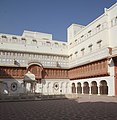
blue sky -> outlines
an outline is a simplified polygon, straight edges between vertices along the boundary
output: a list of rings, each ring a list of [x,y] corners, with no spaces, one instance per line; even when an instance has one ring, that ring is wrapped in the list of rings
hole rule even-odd
[[[117,2],[117,0],[0,0],[0,33],[4,33],[13,34],[22,35],[22,34],[24,30],[29,30],[37,32],[42,32],[49,33],[53,34],[53,39],[62,41],[66,41],[66,33],[67,27],[69,27],[72,23],[76,23],[84,25],[86,25],[102,14],[104,10],[103,10],[105,7],[108,8],[116,2]]]

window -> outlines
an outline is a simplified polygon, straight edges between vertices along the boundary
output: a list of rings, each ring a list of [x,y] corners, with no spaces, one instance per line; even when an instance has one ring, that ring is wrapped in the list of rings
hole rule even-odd
[[[100,49],[102,46],[102,40],[98,40],[100,41],[97,41],[97,44]]]
[[[91,35],[91,31],[92,30],[88,31],[88,37],[92,36]]]
[[[84,35],[81,36],[81,42],[84,38]]]
[[[3,38],[7,38],[8,37],[4,35],[0,36]]]
[[[26,44],[26,39],[25,38],[21,38],[22,41],[20,42],[24,44],[25,42]]]
[[[65,45],[67,44],[63,43],[64,46],[67,46]]]
[[[51,45],[50,41],[46,41],[46,45],[49,46]]]
[[[44,40],[50,40],[47,38],[41,38]]]
[[[77,51],[74,53],[77,54],[79,52]]]
[[[58,45],[58,42],[56,42],[54,43]]]
[[[98,33],[101,29],[101,24],[97,25],[96,29],[97,27],[97,31]]]
[[[7,42],[7,36],[3,35],[0,37],[2,37],[1,42]]]
[[[82,55],[84,55],[84,52],[85,48],[83,48],[81,49]]]
[[[117,15],[115,18],[115,24],[117,24]]]
[[[92,46],[94,45],[91,44],[87,47],[89,47],[90,52],[92,52]]]
[[[69,58],[72,60],[72,58],[73,54],[70,54]]]
[[[59,46],[58,42],[55,42],[55,47],[58,47]]]
[[[13,39],[12,42],[16,43],[17,41],[17,37],[13,36],[12,39]]]
[[[17,39],[17,37],[13,36],[12,39]]]
[[[77,50],[74,54],[76,55],[77,58],[78,52]]]
[[[65,43],[62,43],[64,49],[65,48],[67,47]]]
[[[32,40],[33,44],[37,44],[37,40]]]

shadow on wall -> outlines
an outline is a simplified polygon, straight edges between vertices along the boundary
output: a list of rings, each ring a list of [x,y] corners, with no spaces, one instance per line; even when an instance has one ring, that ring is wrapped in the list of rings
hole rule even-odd
[[[14,75],[11,76],[9,72],[10,72],[10,68],[9,71],[5,72],[7,71],[4,69],[0,69],[0,94],[5,95],[3,94],[8,95],[12,95],[20,93],[24,93],[25,89],[24,88],[24,82],[22,81],[23,79],[23,77],[19,77],[17,71],[13,71],[17,73],[11,73]],[[24,72],[23,74],[22,72],[22,76],[26,73]],[[17,80],[17,79],[21,79],[22,80]]]

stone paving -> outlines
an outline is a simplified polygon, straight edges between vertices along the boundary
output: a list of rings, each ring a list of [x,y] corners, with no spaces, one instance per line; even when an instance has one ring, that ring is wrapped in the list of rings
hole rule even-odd
[[[110,97],[104,96],[100,97],[96,96],[80,96],[80,98],[74,99],[70,99],[52,100],[35,101],[9,102],[1,102],[0,105],[0,120],[117,120],[117,98],[115,97]]]

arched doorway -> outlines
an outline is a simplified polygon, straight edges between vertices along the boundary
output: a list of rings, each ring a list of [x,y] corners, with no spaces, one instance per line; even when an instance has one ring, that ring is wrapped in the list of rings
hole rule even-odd
[[[84,82],[83,87],[83,93],[85,94],[89,94],[89,83],[88,82]]]
[[[72,93],[76,93],[76,90],[75,83],[72,83]]]
[[[81,84],[79,81],[77,84],[77,93],[81,93],[80,94],[82,93],[82,89]]]
[[[103,79],[100,83],[100,94],[103,95],[107,95],[108,93],[108,89],[107,82],[104,80]]]
[[[98,94],[98,90],[97,83],[96,81],[92,81],[91,86],[91,94]]]
[[[39,64],[38,62],[36,63],[37,62],[32,62],[28,64],[27,72],[28,71],[29,71],[33,74],[35,75],[35,79],[36,79],[38,83],[41,83],[41,78],[42,80],[43,74],[42,76],[43,67],[40,62]]]
[[[43,68],[43,67],[41,63],[37,62],[30,62],[29,64],[28,62],[27,71],[28,72],[29,72],[35,75],[35,82],[34,82],[31,84],[28,83],[27,86],[29,86],[31,89],[34,88],[34,92],[39,93],[43,93],[43,89],[42,85],[43,87],[42,83],[43,75],[42,76]]]

